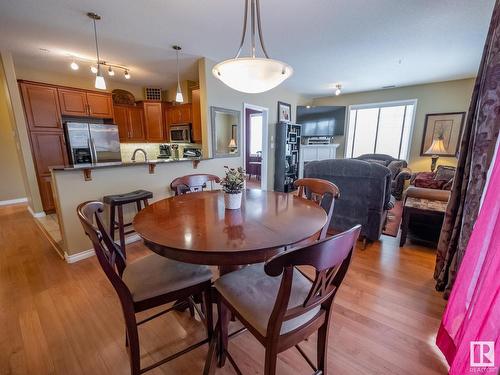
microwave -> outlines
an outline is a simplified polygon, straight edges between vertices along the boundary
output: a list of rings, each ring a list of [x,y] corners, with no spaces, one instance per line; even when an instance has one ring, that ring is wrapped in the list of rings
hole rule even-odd
[[[183,125],[173,126],[169,128],[170,136],[170,142],[175,143],[191,143],[191,125],[189,124],[185,124],[187,125]]]

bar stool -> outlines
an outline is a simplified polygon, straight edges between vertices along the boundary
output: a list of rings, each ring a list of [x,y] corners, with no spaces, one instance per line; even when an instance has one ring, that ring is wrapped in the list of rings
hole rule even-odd
[[[149,204],[148,199],[151,199],[153,196],[152,192],[144,190],[138,190],[123,194],[103,196],[103,202],[110,205],[110,213],[109,230],[111,239],[114,241],[115,232],[118,228],[119,233],[120,245],[122,253],[126,258],[125,243],[125,235],[136,232],[133,229],[125,232],[125,227],[131,226],[132,222],[128,223],[124,223],[123,216],[123,205],[132,203],[136,203],[137,211],[138,213],[142,208],[142,203],[146,208]],[[117,210],[118,221],[115,220]]]

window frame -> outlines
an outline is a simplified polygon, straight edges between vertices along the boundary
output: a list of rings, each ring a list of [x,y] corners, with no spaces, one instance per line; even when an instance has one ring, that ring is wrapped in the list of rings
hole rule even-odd
[[[355,116],[357,117],[357,110],[364,109],[371,109],[375,108],[379,109],[377,123],[376,137],[374,143],[374,147],[375,149],[378,135],[380,113],[380,109],[386,107],[405,106],[405,114],[406,112],[406,106],[413,105],[413,112],[409,132],[408,146],[407,148],[406,155],[399,155],[399,159],[408,160],[411,152],[413,136],[418,100],[419,99],[408,99],[406,100],[402,100],[382,102],[349,105],[347,113],[345,139],[345,143],[344,158],[352,158],[352,149],[349,151],[348,143],[350,132],[351,131],[350,127],[351,111],[356,110]],[[400,143],[402,146],[402,136],[404,132],[404,126],[405,118],[403,118],[403,126],[400,138]],[[357,123],[355,118],[353,131],[356,132],[356,127]],[[355,141],[355,133],[353,135],[353,146]],[[349,152],[351,156],[349,157]]]

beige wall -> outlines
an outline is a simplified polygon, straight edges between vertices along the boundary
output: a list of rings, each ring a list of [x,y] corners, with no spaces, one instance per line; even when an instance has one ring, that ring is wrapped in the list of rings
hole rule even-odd
[[[0,173],[3,177],[0,186],[0,201],[23,198],[27,197],[21,172],[21,167],[17,149],[15,127],[5,75],[2,63],[0,59]]]
[[[347,106],[352,105],[414,99],[418,99],[410,150],[409,167],[414,171],[426,171],[430,170],[430,157],[420,157],[420,150],[424,129],[425,116],[429,113],[455,112],[468,111],[470,101],[475,80],[471,78],[462,80],[451,81],[404,87],[391,89],[374,91],[341,95],[337,97],[331,97],[317,98],[313,100],[313,105],[343,105]],[[438,161],[438,164],[447,165],[456,165],[458,159],[441,157]]]
[[[292,120],[295,121],[296,105],[304,104],[307,100],[304,97],[285,88],[281,85],[269,91],[258,94],[247,94],[236,91],[228,87],[213,76],[212,71],[215,62],[205,59],[201,59],[199,76],[202,95],[201,99],[202,107],[202,124],[210,121],[210,107],[213,106],[236,110],[242,112],[244,103],[251,104],[267,108],[269,109],[269,115],[268,119],[269,123],[268,164],[268,171],[267,186],[268,190],[273,190],[274,184],[274,169],[275,151],[274,146],[275,132],[277,120],[277,102],[280,101],[288,103],[292,105]],[[211,134],[207,133],[203,139],[206,147],[211,148]],[[241,156],[239,161],[243,166],[243,156]],[[205,91],[207,97],[202,97]],[[204,126],[205,130],[211,127]]]
[[[15,69],[17,78],[20,79],[46,83],[50,84],[66,86],[92,90],[96,90],[94,86],[95,77],[89,70],[87,76],[81,76],[80,72],[72,74],[72,71],[56,73],[47,71],[36,70],[15,64]],[[121,89],[126,90],[132,93],[136,100],[142,100],[144,97],[143,87],[133,84],[133,76],[130,81],[120,80],[112,80],[104,76],[106,81],[107,89],[106,91],[110,92],[114,89]]]
[[[8,91],[8,99],[10,102],[8,106],[11,112],[12,123],[15,124],[14,133],[14,141],[20,146],[17,148],[20,164],[20,172],[23,178],[24,185],[29,207],[33,213],[43,215],[43,209],[39,191],[35,168],[30,146],[29,136],[21,98],[18,86],[12,55],[9,51],[1,51],[0,56],[3,66],[3,70]]]

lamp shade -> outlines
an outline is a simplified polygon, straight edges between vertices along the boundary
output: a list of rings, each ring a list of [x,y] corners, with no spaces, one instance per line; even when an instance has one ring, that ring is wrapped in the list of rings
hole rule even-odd
[[[266,58],[249,57],[247,58],[236,58],[223,61],[216,65],[212,71],[215,77],[231,88],[241,92],[250,93],[259,93],[267,91],[277,86],[293,74],[293,69],[287,64],[280,61]]]
[[[231,148],[236,148],[237,146],[236,142],[234,138],[232,138],[229,143],[228,147]]]
[[[106,88],[106,84],[104,78],[101,73],[99,68],[99,70],[96,76],[95,83],[95,88],[103,90],[107,89]]]
[[[434,139],[431,145],[427,151],[426,150],[425,154],[434,155],[447,154],[448,152],[444,144],[443,139],[439,138],[435,139]]]

